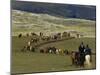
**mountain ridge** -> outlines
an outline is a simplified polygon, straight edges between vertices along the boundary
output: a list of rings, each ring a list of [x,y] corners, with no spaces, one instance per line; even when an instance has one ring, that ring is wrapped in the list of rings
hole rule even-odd
[[[13,10],[18,10],[30,12],[35,13],[43,14],[47,14],[58,17],[71,18],[76,18],[85,19],[92,20],[96,20],[96,7],[94,6],[83,5],[79,5],[65,4],[50,3],[36,2],[32,2],[18,1],[13,1],[12,4],[12,6],[11,6]]]

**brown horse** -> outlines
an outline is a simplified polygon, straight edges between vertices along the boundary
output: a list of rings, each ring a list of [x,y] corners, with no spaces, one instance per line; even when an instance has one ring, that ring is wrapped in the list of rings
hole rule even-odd
[[[72,50],[71,55],[72,65],[78,66],[79,64],[79,60],[80,56],[79,52],[73,51]]]

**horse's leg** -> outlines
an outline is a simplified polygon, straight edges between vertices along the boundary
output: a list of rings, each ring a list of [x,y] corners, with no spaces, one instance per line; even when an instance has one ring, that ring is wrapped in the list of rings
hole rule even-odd
[[[80,65],[79,63],[80,67],[84,67],[84,59],[82,55],[80,57]]]
[[[92,55],[90,55],[90,62],[92,62]]]
[[[74,65],[74,59],[72,57],[72,65]]]

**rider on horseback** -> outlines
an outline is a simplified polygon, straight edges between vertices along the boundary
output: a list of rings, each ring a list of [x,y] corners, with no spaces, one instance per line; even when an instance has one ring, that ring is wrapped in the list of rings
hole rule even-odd
[[[91,56],[92,53],[91,50],[88,45],[87,45],[84,51],[85,55],[90,55],[90,61],[92,61]]]
[[[84,51],[85,47],[83,43],[84,42],[82,42],[79,47],[79,52],[80,56],[79,59],[80,57],[79,63],[81,64],[78,64],[82,67],[84,67],[85,56]]]

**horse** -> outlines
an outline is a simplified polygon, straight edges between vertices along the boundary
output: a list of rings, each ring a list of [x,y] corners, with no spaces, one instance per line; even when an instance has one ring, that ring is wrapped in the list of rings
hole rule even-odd
[[[30,51],[35,52],[35,48],[31,46],[27,46],[29,45],[25,46],[20,50],[23,52]]]
[[[66,55],[69,55],[69,51],[65,49],[63,53]]]
[[[79,62],[80,56],[79,52],[73,51],[72,50],[71,55],[72,65],[78,66],[80,61]]]
[[[30,46],[30,51],[35,52],[35,48],[32,46]]]
[[[18,36],[18,38],[21,38],[22,36],[21,32]]]
[[[42,48],[40,49],[40,53],[49,53],[50,49],[49,51],[49,47],[45,47],[47,48]]]
[[[85,65],[86,63],[87,67],[90,67],[91,63],[91,53],[92,53],[90,48],[87,46],[89,45],[87,45],[84,51],[85,55]]]
[[[44,49],[40,49],[40,53],[44,53]]]
[[[59,49],[56,49],[56,54],[59,54]]]
[[[90,67],[91,65],[91,56],[89,55],[85,55],[85,63],[87,67]]]
[[[22,52],[26,52],[27,50],[27,46],[24,46],[21,50]]]
[[[56,48],[54,47],[50,47],[49,49],[49,53],[51,53],[56,54]]]
[[[60,49],[58,49],[60,55],[61,53],[61,55],[64,54],[64,50]]]

